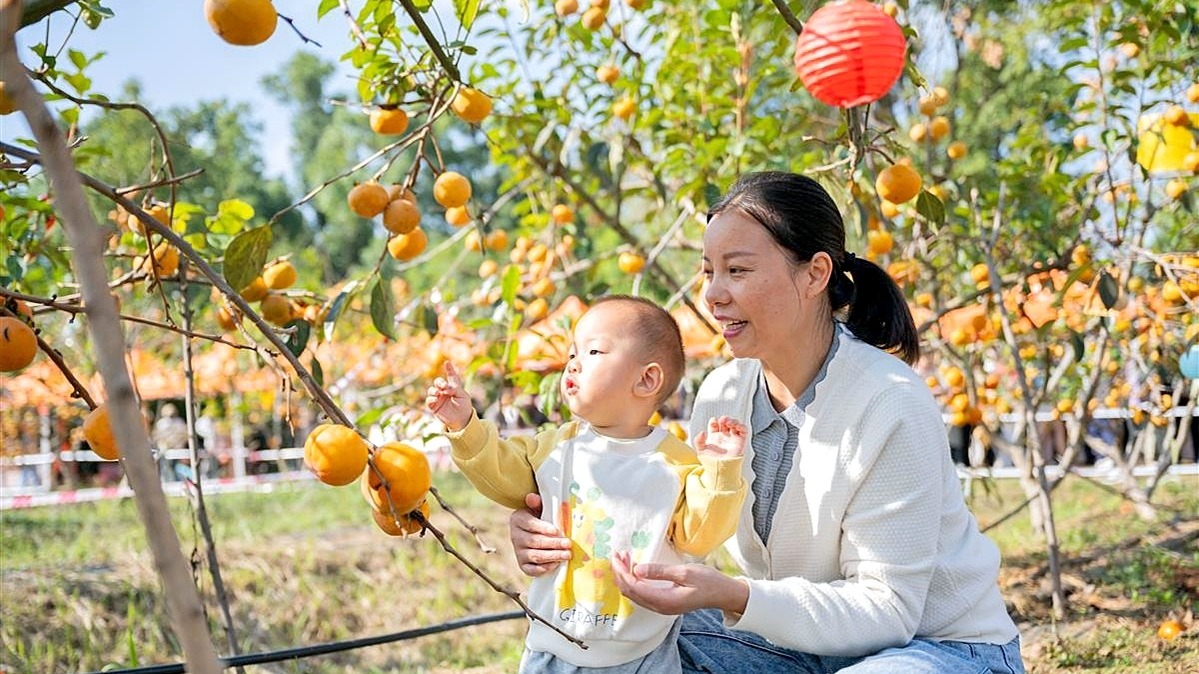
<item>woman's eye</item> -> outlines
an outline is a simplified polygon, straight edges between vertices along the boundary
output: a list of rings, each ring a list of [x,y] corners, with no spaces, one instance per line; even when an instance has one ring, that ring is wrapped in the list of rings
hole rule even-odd
[[[745,272],[746,270],[745,268],[737,267],[729,267],[729,274],[739,274]]]

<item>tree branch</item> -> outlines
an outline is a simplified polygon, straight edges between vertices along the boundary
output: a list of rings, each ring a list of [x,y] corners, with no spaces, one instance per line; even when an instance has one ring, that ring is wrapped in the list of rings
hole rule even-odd
[[[789,27],[798,35],[802,34],[804,26],[786,4],[784,0],[772,0],[775,7]]]
[[[76,4],[76,0],[30,0],[24,3],[24,11],[21,17],[19,28],[23,28],[38,22],[50,14],[65,8],[69,5]]]
[[[410,17],[432,52],[435,58],[442,66],[454,82],[462,82],[461,76],[455,64],[447,55],[416,7],[411,0],[399,0],[401,4]]]

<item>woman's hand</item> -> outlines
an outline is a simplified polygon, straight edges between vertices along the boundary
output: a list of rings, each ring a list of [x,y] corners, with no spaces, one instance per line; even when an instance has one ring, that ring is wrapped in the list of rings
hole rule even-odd
[[[712,568],[699,564],[633,564],[628,551],[614,553],[612,566],[617,584],[622,593],[636,604],[662,614],[676,615],[703,608],[718,608],[727,613],[739,615],[744,612],[749,596],[749,585]]]
[[[571,556],[571,541],[551,522],[540,519],[542,504],[540,496],[534,492],[525,496],[526,509],[515,510],[509,518],[509,531],[517,561],[522,572],[532,577],[538,577],[553,570],[561,563],[569,560]]]

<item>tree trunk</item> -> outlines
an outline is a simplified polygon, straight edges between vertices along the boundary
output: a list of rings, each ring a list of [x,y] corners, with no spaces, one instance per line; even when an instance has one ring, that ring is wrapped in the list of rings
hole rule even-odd
[[[170,516],[167,504],[151,453],[148,439],[125,360],[123,333],[103,262],[103,231],[89,209],[80,179],[61,132],[44,103],[32,85],[17,54],[14,38],[21,16],[20,0],[0,0],[0,78],[24,115],[36,139],[54,194],[56,209],[74,252],[72,257],[84,299],[88,321],[108,399],[109,418],[146,532],[155,564],[162,580],[174,631],[183,648],[188,672],[195,674],[219,674],[223,669],[210,639],[203,608]]]

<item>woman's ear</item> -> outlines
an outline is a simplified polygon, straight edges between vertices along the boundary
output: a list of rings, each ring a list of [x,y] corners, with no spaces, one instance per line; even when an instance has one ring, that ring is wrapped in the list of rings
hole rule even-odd
[[[658,363],[654,362],[645,366],[642,371],[641,376],[634,385],[634,394],[641,397],[657,397],[661,391],[665,379],[662,367]]]
[[[828,253],[821,251],[814,254],[800,272],[806,276],[807,286],[806,296],[811,299],[826,291],[833,271],[833,263]]]

